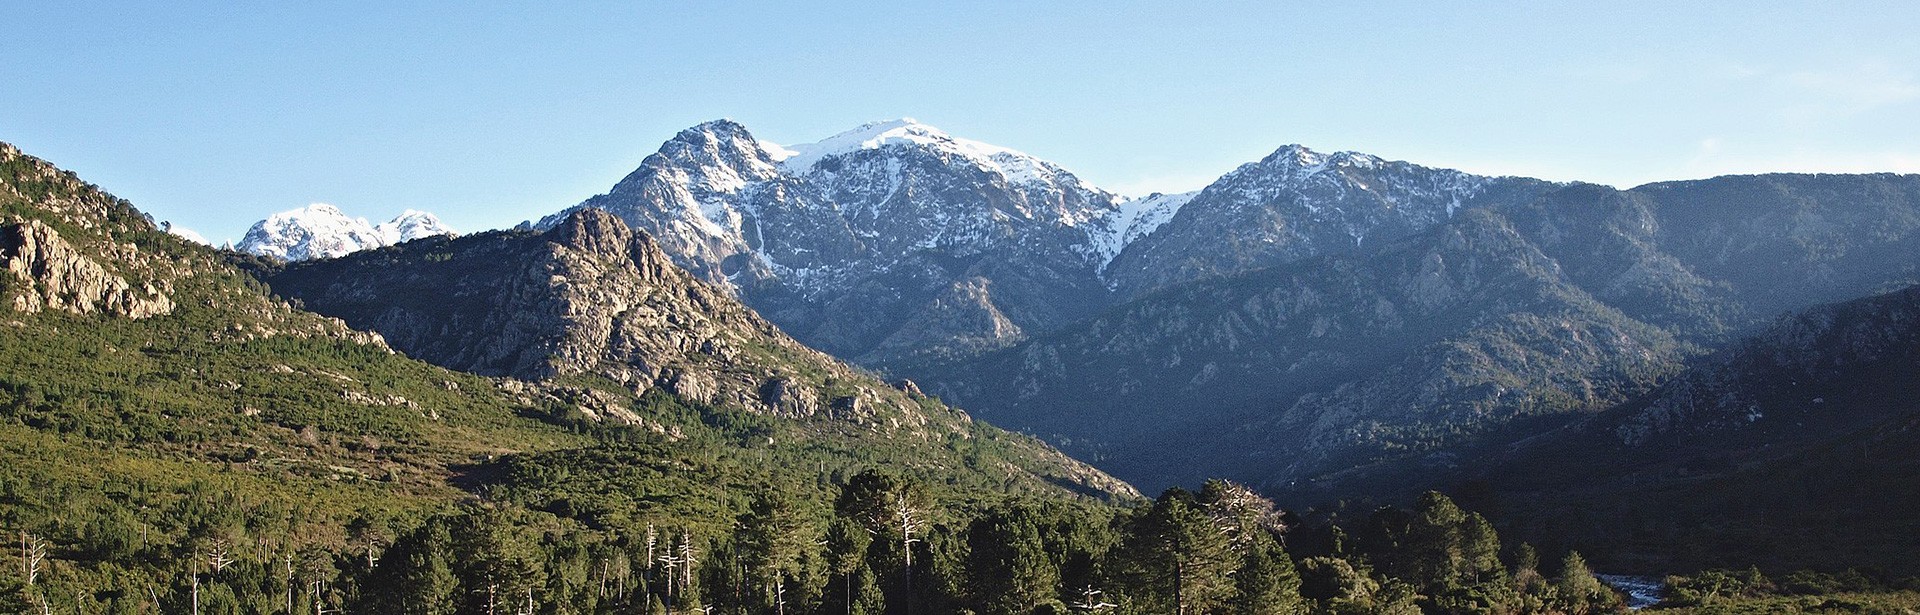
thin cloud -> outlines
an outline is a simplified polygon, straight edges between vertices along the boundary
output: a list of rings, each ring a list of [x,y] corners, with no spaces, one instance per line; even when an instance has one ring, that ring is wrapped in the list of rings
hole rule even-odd
[[[1775,77],[1774,82],[1781,87],[1812,99],[1800,107],[1801,111],[1854,114],[1920,100],[1920,81],[1916,81],[1914,73],[1882,62],[1871,62],[1844,68],[1835,68],[1784,73]]]

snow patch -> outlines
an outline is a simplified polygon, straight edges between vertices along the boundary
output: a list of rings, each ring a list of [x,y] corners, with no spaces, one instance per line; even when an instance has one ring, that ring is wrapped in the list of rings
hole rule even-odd
[[[1154,193],[1146,197],[1124,201],[1100,219],[1099,224],[1089,230],[1091,246],[1100,261],[1096,271],[1102,274],[1111,262],[1127,245],[1150,234],[1170,220],[1201,191],[1173,194]]]
[[[191,229],[176,225],[170,222],[162,222],[160,225],[163,231],[190,242],[202,245],[211,246],[212,244],[199,233]]]

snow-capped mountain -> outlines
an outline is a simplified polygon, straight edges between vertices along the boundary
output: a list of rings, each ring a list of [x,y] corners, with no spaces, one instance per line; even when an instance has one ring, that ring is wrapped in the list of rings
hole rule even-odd
[[[719,119],[680,132],[607,193],[540,221],[542,229],[585,207],[602,208],[655,235],[676,262],[708,280],[730,284],[744,299],[804,341],[844,356],[869,358],[879,347],[943,350],[956,339],[970,340],[962,346],[1002,344],[1026,328],[1047,329],[1105,305],[1107,292],[1096,274],[1105,257],[1093,237],[1106,237],[1124,198],[1089,185],[1057,165],[1014,150],[952,136],[909,118],[867,124],[814,143],[781,146],[759,141],[738,123]],[[928,311],[983,310],[960,318],[986,328],[949,336],[943,327],[903,327]],[[919,339],[911,331],[943,331],[937,339]],[[953,296],[976,297],[979,301],[953,302]]]
[[[683,130],[609,191],[538,222],[545,229],[579,208],[601,208],[654,235],[674,261],[708,280],[721,283],[803,341],[833,353],[871,363],[897,363],[909,357],[996,347],[1081,319],[1124,299],[1166,284],[1280,263],[1419,231],[1447,218],[1457,209],[1524,194],[1545,182],[1477,176],[1345,152],[1325,155],[1294,145],[1234,171],[1202,191],[1129,199],[1089,184],[1055,163],[1012,149],[953,136],[911,118],[869,123],[816,142],[782,146],[758,140],[742,125],[722,119]]]
[[[376,226],[363,218],[349,217],[334,206],[323,203],[315,203],[302,208],[276,213],[252,226],[236,248],[244,252],[288,260],[301,260],[338,257],[360,250],[381,247],[424,237],[457,234],[430,213],[408,210],[391,221]]]
[[[376,226],[374,230],[387,245],[391,245],[433,236],[455,236],[459,234],[443,223],[433,213],[408,209],[390,221]]]
[[[1555,186],[1547,182],[1525,178],[1480,176],[1447,169],[1435,169],[1356,152],[1319,153],[1298,144],[1284,146],[1259,161],[1243,165],[1187,199],[1158,231],[1124,243],[1105,271],[1111,285],[1130,295],[1189,280],[1278,264],[1331,252],[1348,251],[1418,233],[1448,219],[1461,208],[1527,200]]]

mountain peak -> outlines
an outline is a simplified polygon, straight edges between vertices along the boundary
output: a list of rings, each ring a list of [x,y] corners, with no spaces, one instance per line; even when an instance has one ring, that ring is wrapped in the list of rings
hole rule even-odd
[[[675,140],[686,141],[702,141],[742,137],[751,138],[749,131],[745,126],[731,119],[721,118],[704,122],[685,129],[676,135]]]
[[[804,175],[813,171],[824,160],[868,150],[892,148],[923,148],[968,161],[979,168],[1002,175],[1008,183],[1016,185],[1051,184],[1062,178],[1076,185],[1080,181],[1053,164],[1018,150],[953,136],[937,128],[909,117],[870,122],[815,143],[793,145],[783,148],[792,154],[782,158],[781,163],[791,174]]]
[[[1373,155],[1359,152],[1345,151],[1330,153],[1321,153],[1300,144],[1288,144],[1277,149],[1260,162],[1260,166],[1288,169],[1296,177],[1308,177],[1330,168],[1373,168],[1385,164],[1385,160]]]
[[[409,209],[388,222],[376,226],[364,218],[349,217],[333,204],[313,203],[304,207],[275,213],[251,226],[238,247],[241,251],[288,260],[338,257],[355,251],[380,247],[431,236],[457,234],[431,213]]]
[[[934,127],[904,117],[895,119],[869,122],[814,143],[786,146],[792,154],[782,162],[787,168],[798,173],[804,173],[821,160],[862,150],[876,149],[895,144],[915,144],[952,148],[962,147],[961,141]]]

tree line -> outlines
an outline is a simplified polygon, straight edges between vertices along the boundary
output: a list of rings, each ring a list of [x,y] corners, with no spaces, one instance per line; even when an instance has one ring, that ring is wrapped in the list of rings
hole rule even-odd
[[[1305,523],[1245,486],[1213,480],[1197,490],[1171,489],[1151,501],[1128,509],[1023,497],[955,507],[941,506],[916,479],[869,470],[849,478],[828,503],[770,490],[758,493],[737,517],[715,524],[636,523],[621,527],[591,528],[539,510],[477,500],[419,519],[362,517],[304,541],[299,529],[272,530],[218,497],[172,514],[184,530],[173,540],[148,541],[118,512],[51,538],[28,529],[19,532],[19,576],[0,585],[0,611],[31,613],[162,613],[192,615],[381,613],[423,615],[695,614],[784,615],[1115,615],[1584,614],[1619,610],[1622,602],[1571,552],[1544,568],[1531,546],[1504,549],[1490,523],[1438,493],[1428,493],[1410,508],[1381,507],[1357,523]]]

